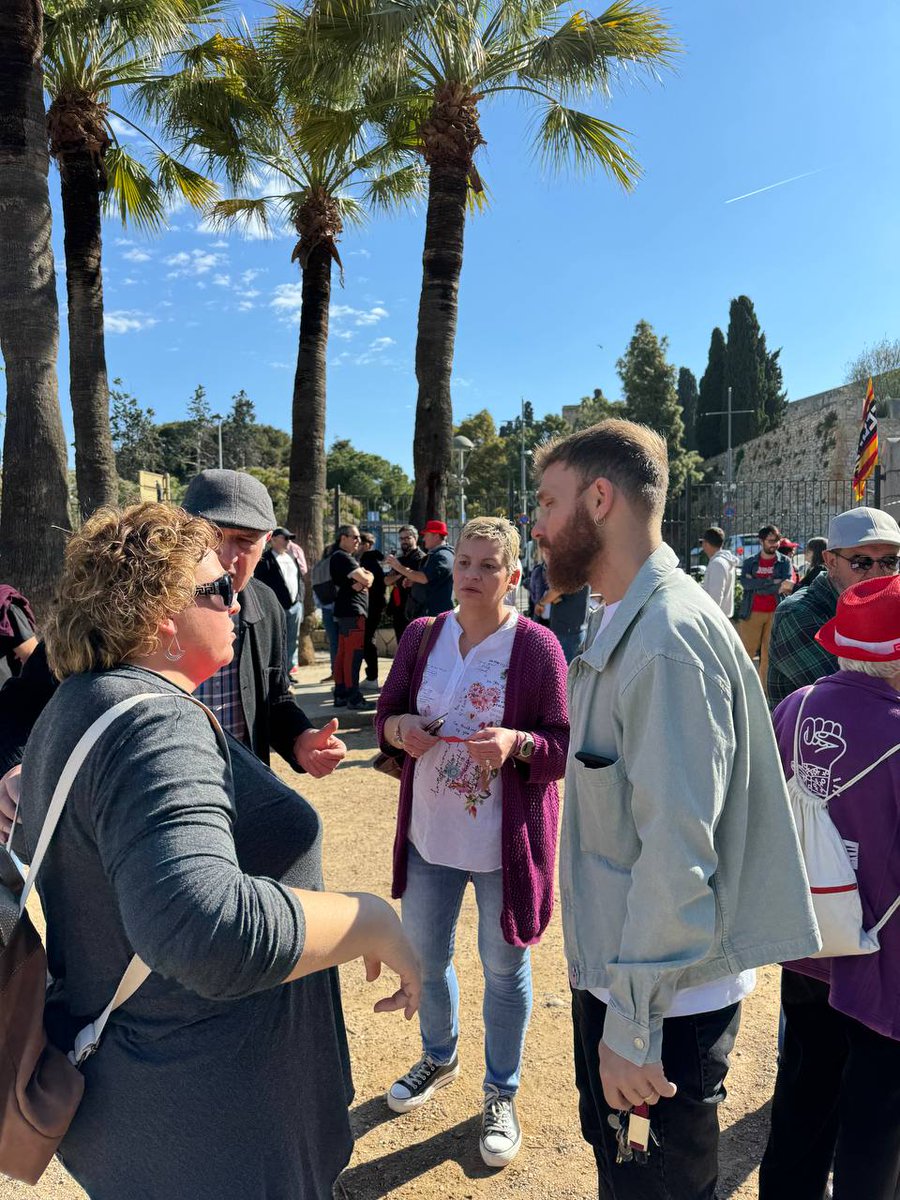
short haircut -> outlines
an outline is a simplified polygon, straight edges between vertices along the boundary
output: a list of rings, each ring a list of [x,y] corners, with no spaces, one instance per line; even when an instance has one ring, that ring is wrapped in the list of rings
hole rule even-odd
[[[838,661],[839,669],[843,671],[855,671],[871,677],[885,679],[889,678],[900,673],[900,660],[876,662],[851,659],[839,657]]]
[[[365,530],[360,530],[360,536],[361,540],[371,541],[374,546],[375,540],[375,535],[371,531]]]
[[[591,427],[537,447],[534,452],[535,467],[539,475],[556,462],[576,472],[586,487],[599,477],[608,478],[626,497],[631,504],[643,510],[649,517],[660,518],[664,510],[669,480],[668,457],[665,440],[648,426],[617,418],[609,418]]]
[[[398,532],[398,537],[406,533],[411,534],[416,541],[419,535],[417,529],[412,525],[406,524],[400,526]]]
[[[780,531],[777,526],[771,524],[761,527],[758,531],[757,537],[761,542],[766,538],[773,535],[781,537]]]
[[[483,516],[472,519],[464,526],[457,544],[457,553],[461,544],[467,540],[484,539],[492,541],[499,545],[504,566],[511,572],[519,568],[520,538],[515,526],[505,518]]]
[[[352,535],[357,530],[357,526],[354,524],[344,524],[339,527],[337,537],[338,541],[343,537]]]
[[[719,527],[711,526],[705,530],[701,539],[718,548],[721,548],[725,540],[725,532]]]
[[[197,566],[207,551],[216,547],[221,539],[218,530],[203,518],[166,503],[149,502],[123,509],[103,508],[92,514],[68,541],[58,597],[44,632],[48,661],[57,677],[112,668],[131,658],[154,653],[159,646],[158,627],[161,621],[184,611],[194,603]]]

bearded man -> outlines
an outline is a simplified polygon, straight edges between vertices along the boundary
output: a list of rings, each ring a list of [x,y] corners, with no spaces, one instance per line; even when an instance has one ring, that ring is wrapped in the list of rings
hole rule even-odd
[[[583,1135],[594,1150],[603,1200],[713,1200],[717,1179],[718,1115],[730,1053],[739,1025],[741,1001],[755,986],[754,968],[820,945],[769,715],[759,679],[725,613],[679,568],[676,554],[662,542],[661,525],[668,484],[667,444],[649,428],[626,421],[609,420],[544,447],[536,453],[541,513],[532,534],[542,547],[551,589],[572,593],[587,583],[606,600],[589,626],[586,648],[570,667],[569,700],[571,734],[560,859],[561,904],[575,1028],[575,1064]],[[641,1136],[648,1146],[648,1161],[618,1161],[617,1149]]]

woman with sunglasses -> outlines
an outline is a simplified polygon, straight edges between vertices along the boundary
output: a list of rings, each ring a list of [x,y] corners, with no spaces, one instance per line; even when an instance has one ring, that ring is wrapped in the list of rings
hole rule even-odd
[[[465,889],[472,881],[479,914],[478,944],[484,975],[485,1069],[479,1150],[486,1165],[500,1168],[516,1157],[522,1141],[515,1103],[532,1000],[530,946],[538,942],[551,916],[558,817],[557,780],[564,774],[568,739],[565,660],[556,636],[504,604],[521,575],[518,532],[506,519],[484,517],[469,522],[463,530],[454,557],[453,579],[458,608],[434,619],[416,619],[405,632],[379,701],[376,727],[382,749],[405,752],[394,853],[393,896],[402,898],[402,919],[422,964],[423,984],[420,1018],[423,1056],[387,1090],[387,1103],[396,1113],[415,1110],[458,1076],[459,994],[453,959],[456,926]]]
[[[391,907],[373,896],[323,892],[320,821],[314,809],[236,740],[223,735],[189,693],[232,658],[236,599],[215,552],[218,534],[209,523],[170,506],[153,503],[95,513],[69,541],[59,597],[44,633],[50,664],[62,682],[36,724],[24,755],[21,795],[25,857],[32,854],[57,781],[75,744],[96,719],[124,698],[143,697],[103,733],[76,777],[37,883],[47,923],[47,950],[53,982],[48,993],[46,1023],[53,1042],[68,1051],[75,1032],[100,1014],[134,953],[152,970],[144,985],[112,1016],[98,1050],[84,1062],[85,1095],[59,1151],[64,1164],[93,1200],[179,1196],[210,1200],[233,1196],[275,1200],[326,1200],[352,1149],[347,1107],[353,1094],[335,965],[363,956],[371,980],[382,962],[400,975],[399,989],[375,1005],[377,1011],[416,1012],[419,984],[413,952]]]

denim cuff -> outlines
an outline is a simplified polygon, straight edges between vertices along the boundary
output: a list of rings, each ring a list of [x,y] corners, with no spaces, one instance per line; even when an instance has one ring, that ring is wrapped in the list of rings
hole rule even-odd
[[[662,1052],[662,1021],[655,1029],[636,1020],[626,1017],[613,1007],[611,1002],[607,1005],[602,1041],[618,1055],[639,1066],[660,1061]]]

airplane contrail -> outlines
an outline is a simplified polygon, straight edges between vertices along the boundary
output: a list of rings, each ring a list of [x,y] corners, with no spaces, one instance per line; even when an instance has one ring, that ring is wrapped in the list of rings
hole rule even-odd
[[[792,177],[788,178],[733,198],[726,200],[725,204],[731,204],[750,197],[754,196],[799,180],[804,179],[819,173],[820,173],[828,168],[820,168]]]

